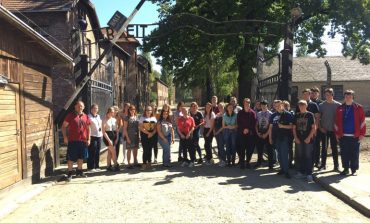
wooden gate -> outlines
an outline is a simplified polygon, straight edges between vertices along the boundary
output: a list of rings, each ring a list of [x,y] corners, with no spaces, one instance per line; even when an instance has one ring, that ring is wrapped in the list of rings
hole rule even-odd
[[[0,85],[0,190],[13,184],[21,180],[22,178],[21,142],[20,117],[19,94],[19,84],[7,84],[5,85]]]

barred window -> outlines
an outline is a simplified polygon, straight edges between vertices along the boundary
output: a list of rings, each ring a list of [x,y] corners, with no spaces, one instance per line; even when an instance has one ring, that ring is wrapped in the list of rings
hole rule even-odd
[[[344,94],[343,96],[344,91],[343,89],[343,85],[332,85],[331,88],[333,88],[334,94],[334,100],[338,101],[342,101],[344,98]],[[326,85],[322,85],[321,88],[321,94],[322,100],[326,100],[325,97],[325,90],[327,87]]]

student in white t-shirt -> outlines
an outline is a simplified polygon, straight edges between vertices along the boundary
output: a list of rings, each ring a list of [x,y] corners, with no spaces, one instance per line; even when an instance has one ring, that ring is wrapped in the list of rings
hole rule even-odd
[[[213,137],[214,121],[216,116],[214,112],[212,110],[212,104],[208,102],[205,107],[204,118],[204,128],[203,135],[205,142],[204,146],[206,153],[206,157],[205,163],[206,165],[210,165],[212,162],[212,143]]]

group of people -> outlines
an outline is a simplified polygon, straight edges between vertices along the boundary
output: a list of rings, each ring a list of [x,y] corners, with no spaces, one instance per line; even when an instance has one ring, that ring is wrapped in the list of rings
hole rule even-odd
[[[254,168],[260,167],[264,161],[263,154],[267,153],[269,170],[273,170],[275,165],[279,163],[280,168],[277,174],[291,178],[289,169],[294,167],[297,171],[296,178],[306,178],[310,183],[314,166],[321,170],[326,168],[327,150],[329,140],[334,163],[333,170],[339,172],[338,151],[338,142],[340,148],[343,168],[340,175],[349,175],[349,169],[354,176],[359,167],[359,156],[360,142],[365,136],[366,128],[364,111],[361,105],[354,102],[354,91],[346,90],[344,94],[344,100],[342,104],[334,100],[334,92],[332,88],[325,89],[325,101],[319,100],[320,90],[315,87],[303,91],[295,111],[291,110],[289,102],[280,100],[274,100],[270,111],[267,100],[256,101],[253,108],[249,98],[244,99],[242,107],[238,106],[236,97],[231,97],[229,104],[219,103],[217,97],[213,96],[210,102],[205,105],[204,112],[199,111],[197,102],[192,102],[188,110],[183,102],[179,102],[176,111],[172,115],[170,106],[166,103],[158,114],[155,104],[146,106],[142,115],[138,117],[135,106],[126,103],[121,111],[116,107],[110,107],[102,120],[98,114],[98,106],[93,104],[89,115],[83,114],[84,106],[83,102],[79,101],[75,104],[75,111],[69,114],[63,124],[62,131],[64,138],[64,142],[68,144],[67,154],[68,172],[68,180],[72,179],[72,168],[73,162],[77,162],[76,176],[85,176],[82,167],[83,160],[87,158],[87,168],[93,172],[99,169],[99,157],[102,139],[108,148],[107,163],[107,171],[119,171],[120,167],[117,160],[120,144],[123,143],[123,160],[127,159],[127,168],[141,166],[141,170],[151,169],[152,161],[152,151],[154,151],[154,163],[157,163],[158,143],[163,148],[163,166],[167,168],[172,166],[171,161],[171,147],[177,134],[179,139],[178,162],[184,167],[192,167],[196,164],[210,165],[214,163],[212,141],[215,136],[217,144],[217,156],[220,167],[239,165],[240,169],[251,168],[251,159],[255,149],[257,150],[257,161]],[[137,157],[140,141],[143,149],[142,164],[138,164]],[[204,138],[204,158],[199,142],[201,132]],[[131,154],[134,159],[131,163]],[[68,126],[68,136],[66,130]]]

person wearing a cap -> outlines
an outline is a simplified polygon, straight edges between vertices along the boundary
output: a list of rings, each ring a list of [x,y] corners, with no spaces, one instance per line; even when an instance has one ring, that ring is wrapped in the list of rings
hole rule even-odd
[[[313,167],[313,146],[315,131],[315,120],[314,116],[312,112],[307,111],[307,100],[299,100],[298,104],[300,112],[295,115],[294,123],[293,128],[293,133],[298,153],[296,154],[297,160],[300,164],[296,178],[302,178],[306,176],[309,183],[313,181],[312,175]]]
[[[258,138],[257,136],[257,141],[256,145],[258,154],[258,157],[257,162],[255,168],[261,166],[263,159],[263,152],[266,147],[268,154],[268,161],[269,169],[272,170],[274,162],[273,161],[273,149],[269,142],[269,120],[272,113],[268,108],[268,101],[264,100],[260,102],[262,110],[257,113],[256,131]]]
[[[289,173],[288,150],[289,150],[288,145],[288,140],[292,130],[293,126],[293,120],[294,118],[291,113],[285,110],[283,104],[281,100],[276,100],[276,112],[270,116],[269,127],[269,139],[270,143],[274,146],[278,153],[278,158],[281,168],[277,175],[281,175],[284,174],[287,179],[291,178]]]
[[[339,143],[341,149],[342,167],[345,169],[339,174],[344,175],[349,175],[349,169],[351,167],[352,175],[356,175],[356,172],[359,168],[359,157],[360,141],[365,137],[366,129],[365,115],[363,107],[359,104],[354,102],[354,90],[346,90],[344,94],[345,98],[343,104],[336,109],[336,113],[335,126],[334,126],[336,137]]]

